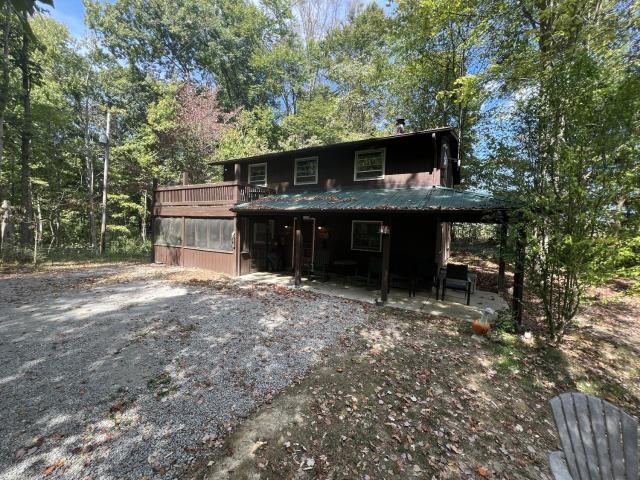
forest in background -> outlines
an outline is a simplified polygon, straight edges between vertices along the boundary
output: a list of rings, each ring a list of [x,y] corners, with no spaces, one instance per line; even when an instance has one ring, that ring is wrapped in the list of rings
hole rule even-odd
[[[527,282],[553,338],[560,338],[582,303],[587,288],[614,275],[638,275],[640,252],[638,209],[640,202],[640,147],[639,2],[635,0],[393,0],[386,4],[353,0],[111,0],[85,0],[87,36],[78,40],[48,13],[56,6],[49,0],[0,0],[2,61],[0,78],[0,201],[2,205],[2,259],[36,259],[54,252],[96,252],[99,245],[105,140],[109,142],[108,206],[105,226],[108,252],[144,252],[148,247],[150,194],[154,177],[162,184],[179,182],[184,171],[192,184],[219,180],[218,160],[390,133],[395,117],[406,117],[409,131],[447,125],[457,128],[461,143],[463,186],[525,201],[521,228],[527,235]]]

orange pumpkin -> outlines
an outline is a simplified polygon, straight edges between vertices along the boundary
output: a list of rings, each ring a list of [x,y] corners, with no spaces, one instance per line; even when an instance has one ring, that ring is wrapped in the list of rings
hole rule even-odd
[[[476,319],[472,321],[472,330],[478,335],[486,335],[490,328],[490,324],[485,320],[483,319]]]

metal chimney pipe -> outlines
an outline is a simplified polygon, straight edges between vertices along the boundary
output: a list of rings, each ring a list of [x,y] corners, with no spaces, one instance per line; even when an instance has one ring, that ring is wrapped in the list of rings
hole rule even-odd
[[[398,118],[396,119],[395,132],[397,134],[403,134],[405,131],[405,119],[403,118]]]

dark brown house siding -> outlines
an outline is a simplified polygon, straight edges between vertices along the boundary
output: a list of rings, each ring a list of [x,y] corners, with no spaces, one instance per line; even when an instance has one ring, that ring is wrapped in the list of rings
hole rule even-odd
[[[195,267],[209,269],[232,276],[236,275],[236,261],[235,251],[225,252],[221,252],[195,249],[187,247],[179,247],[159,245],[154,245],[155,262],[173,266]]]
[[[267,185],[278,192],[349,188],[397,188],[411,186],[445,185],[440,166],[440,156],[443,143],[450,144],[450,157],[457,157],[457,143],[451,134],[440,132],[433,137],[431,133],[404,136],[400,135],[382,140],[360,143],[356,146],[349,144],[341,144],[313,149],[307,149],[302,152],[289,152],[250,159],[241,159],[237,161],[240,166],[240,181],[248,182],[248,165],[263,163],[267,163]],[[360,181],[354,181],[354,163],[356,151],[385,148],[385,174],[383,179]],[[294,167],[296,158],[318,157],[318,184],[302,185],[294,185]],[[224,166],[224,181],[231,181],[235,180],[235,165],[227,162]],[[452,175],[448,174],[446,186],[451,182]],[[448,169],[450,173],[452,167],[450,162]]]
[[[225,252],[214,252],[210,251],[193,249],[185,247],[183,251],[183,266],[188,267],[195,267],[209,269],[234,277],[236,268],[235,251]]]
[[[155,261],[171,265],[206,268],[232,276],[265,269],[270,251],[275,248],[282,251],[282,269],[293,269],[293,246],[294,214],[256,215],[231,212],[233,205],[252,201],[274,193],[318,190],[396,188],[439,185],[452,186],[459,182],[457,139],[450,128],[433,130],[270,154],[224,162],[224,182],[216,184],[174,186],[157,188],[154,194],[153,215],[157,218],[177,218],[182,224],[182,239],[167,242],[157,241],[153,248]],[[441,225],[436,216],[383,211],[339,213],[329,211],[305,216],[307,223],[313,219],[313,228],[305,233],[305,248],[329,251],[331,260],[356,260],[359,273],[367,272],[369,264],[382,253],[353,249],[351,243],[352,224],[354,220],[381,221],[392,229],[390,272],[397,273],[425,262],[439,262],[446,248]],[[186,240],[186,229],[190,219],[212,219],[235,219],[235,237],[234,250],[216,250],[192,247],[200,243]],[[385,149],[384,178],[356,182],[354,175],[356,151]],[[295,159],[318,157],[317,184],[294,185]],[[267,187],[248,185],[249,165],[267,163]],[[449,148],[449,163],[445,169],[442,163],[442,152],[445,145]],[[272,232],[270,240],[256,240],[265,234],[253,231],[258,228]]]
[[[179,266],[181,265],[182,253],[181,247],[177,247],[160,245],[154,245],[154,258],[156,263],[160,263],[168,265]]]

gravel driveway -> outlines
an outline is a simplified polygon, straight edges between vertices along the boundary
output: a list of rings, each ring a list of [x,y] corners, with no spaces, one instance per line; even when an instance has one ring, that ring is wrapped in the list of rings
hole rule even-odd
[[[218,443],[222,436],[258,405],[305,373],[317,361],[320,350],[334,342],[345,329],[366,320],[368,307],[356,302],[283,288],[239,285],[231,280],[185,281],[183,277],[199,273],[160,266],[121,266],[117,265],[31,274],[3,275],[0,279],[0,479],[55,478],[76,479],[145,478],[178,478],[185,467]]]

